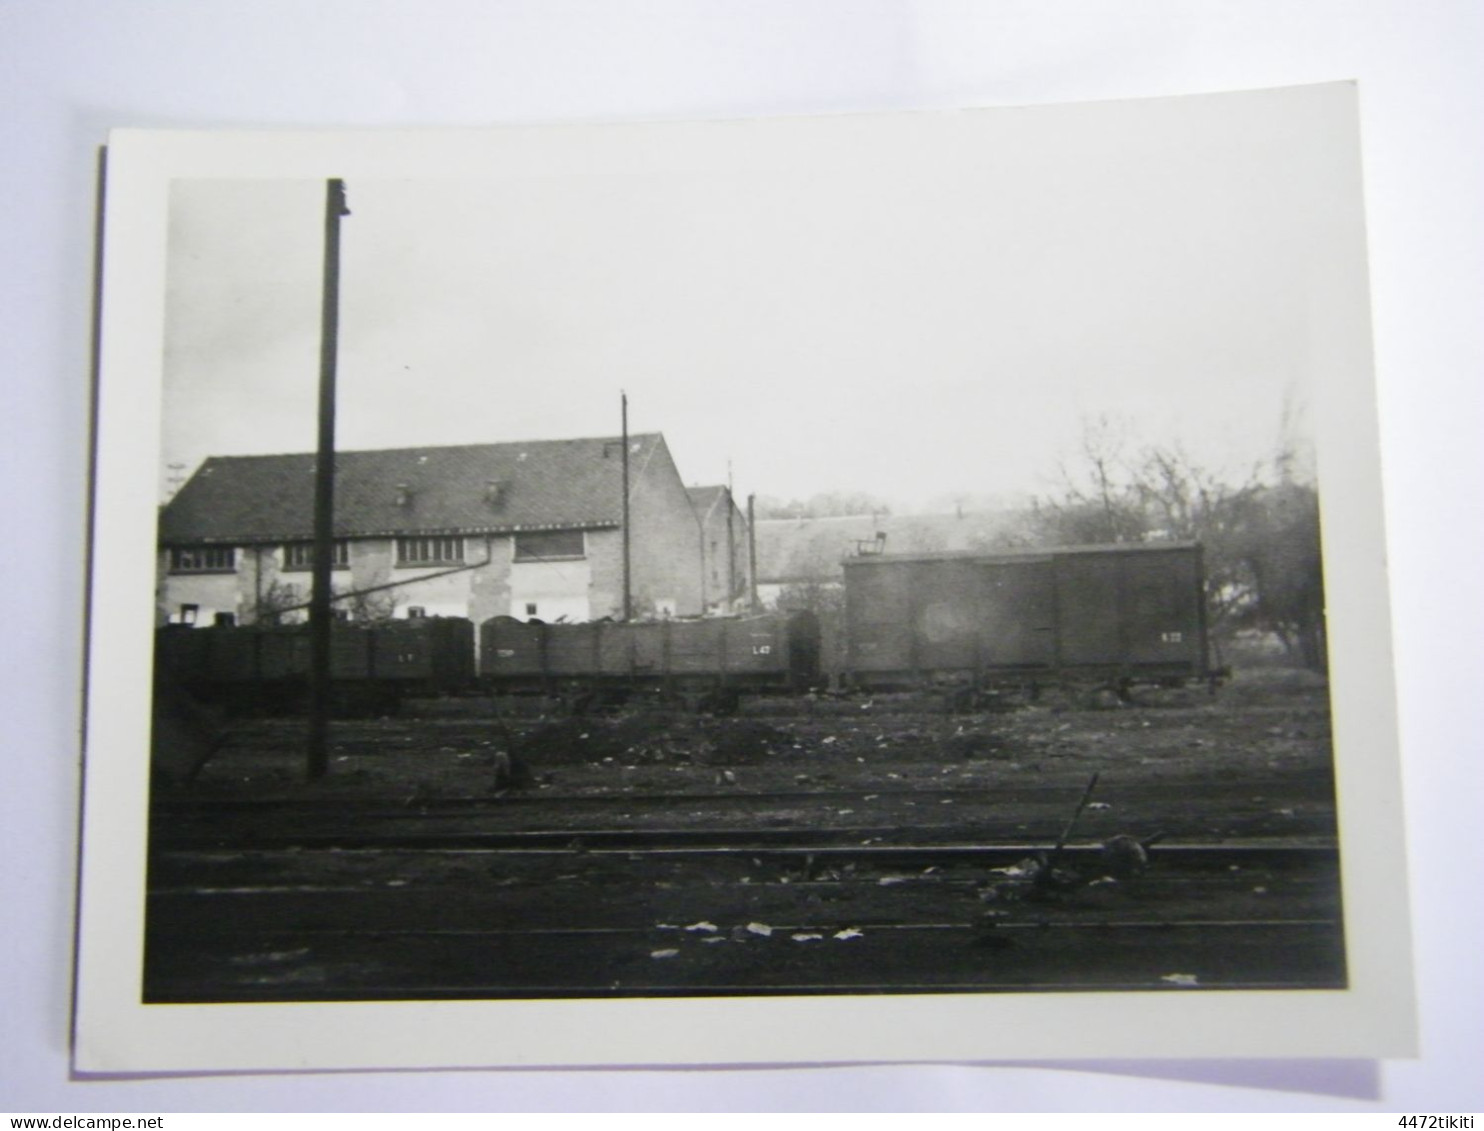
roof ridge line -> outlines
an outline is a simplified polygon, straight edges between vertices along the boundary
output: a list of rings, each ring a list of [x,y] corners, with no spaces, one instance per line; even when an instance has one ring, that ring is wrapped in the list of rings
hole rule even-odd
[[[609,436],[584,436],[555,439],[511,440],[374,448],[337,449],[334,455],[383,454],[410,452],[444,451],[544,445],[621,442],[622,434]],[[301,458],[317,458],[316,451],[294,451],[288,452],[220,454],[206,456],[202,463],[214,461]],[[628,433],[630,442],[664,437],[662,431]]]

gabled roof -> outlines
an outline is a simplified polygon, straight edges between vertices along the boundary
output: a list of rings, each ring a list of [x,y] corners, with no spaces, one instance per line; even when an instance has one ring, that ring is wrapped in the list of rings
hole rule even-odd
[[[688,486],[686,491],[693,507],[699,514],[704,514],[716,503],[726,490],[724,485],[712,486]]]
[[[715,509],[722,504],[724,499],[728,496],[729,490],[725,485],[716,485],[712,486],[687,486],[686,491],[696,516],[704,522]]]
[[[367,451],[343,451],[336,454],[334,533],[337,537],[494,533],[524,530],[618,527],[622,511],[622,450],[620,437],[592,438]],[[161,512],[159,539],[162,544],[266,542],[307,539],[313,534],[314,454],[210,457]],[[637,476],[664,438],[658,433],[629,436],[631,476]]]

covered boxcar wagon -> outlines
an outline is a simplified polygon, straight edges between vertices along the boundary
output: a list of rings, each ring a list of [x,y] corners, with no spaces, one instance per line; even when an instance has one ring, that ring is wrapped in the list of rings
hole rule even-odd
[[[634,694],[670,694],[718,706],[730,706],[741,693],[793,693],[807,690],[817,682],[819,670],[819,629],[817,619],[808,612],[782,612],[749,617],[645,622],[599,622],[555,625],[498,616],[480,625],[480,681],[494,694],[543,694],[620,700]]]
[[[862,556],[845,562],[846,617],[845,682],[856,689],[884,689],[946,684],[976,689],[1091,682],[1123,691],[1136,683],[1174,684],[1214,678],[1208,664],[1202,549],[1199,545],[1170,543],[1056,548],[1016,552]]]

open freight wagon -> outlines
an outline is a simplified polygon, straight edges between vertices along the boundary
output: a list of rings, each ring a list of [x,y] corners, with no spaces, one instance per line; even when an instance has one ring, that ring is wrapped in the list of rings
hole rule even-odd
[[[732,707],[743,693],[799,693],[813,687],[819,679],[819,628],[817,619],[808,612],[780,612],[747,617],[643,622],[596,622],[577,624],[548,624],[498,616],[480,625],[480,681],[494,694],[542,694],[619,701],[634,695],[672,695],[715,707]]]
[[[306,708],[312,648],[307,624],[284,626],[217,626],[198,628],[167,626],[156,632],[156,673],[202,701],[272,713],[298,713]],[[463,618],[418,618],[368,624],[336,623],[331,626],[330,672],[338,712],[349,713],[395,709],[403,697],[451,694],[470,689],[474,678],[473,623]]]
[[[862,556],[845,561],[846,627],[844,683],[855,690],[883,690],[945,685],[980,690],[1060,684],[1106,686],[1122,693],[1135,684],[1176,685],[1215,678],[1208,661],[1202,549],[1198,544],[1168,543],[1056,548],[1016,552]]]

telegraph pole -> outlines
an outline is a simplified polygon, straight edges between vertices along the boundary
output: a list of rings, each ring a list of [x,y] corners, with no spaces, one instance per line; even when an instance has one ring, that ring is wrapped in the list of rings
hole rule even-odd
[[[749,597],[750,611],[756,614],[759,610],[757,578],[756,526],[755,513],[755,494],[748,495],[748,509],[747,513],[749,564],[748,576],[749,580]]]
[[[737,591],[735,573],[736,556],[734,524],[733,518],[735,509],[733,494],[733,482],[732,463],[730,458],[727,463],[726,511],[727,529],[727,548],[728,556],[727,583],[728,587],[726,609],[728,615],[736,612]]]
[[[621,391],[622,451],[622,543],[623,565],[623,621],[632,620],[630,505],[628,417],[626,392]]]
[[[328,769],[327,740],[331,700],[331,582],[333,559],[333,503],[334,493],[336,373],[338,342],[340,218],[349,214],[343,180],[331,178],[326,183],[326,192],[317,450],[315,467],[312,589],[309,615],[311,644],[309,725],[307,771],[309,779],[323,778]]]

